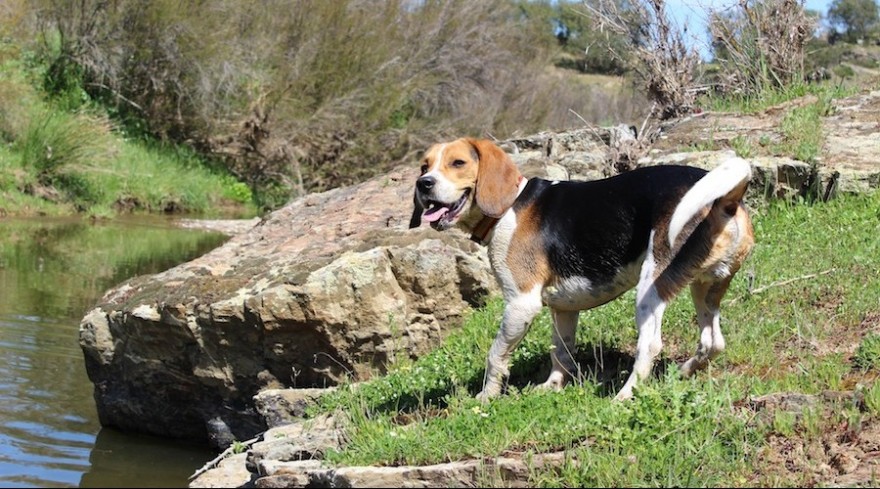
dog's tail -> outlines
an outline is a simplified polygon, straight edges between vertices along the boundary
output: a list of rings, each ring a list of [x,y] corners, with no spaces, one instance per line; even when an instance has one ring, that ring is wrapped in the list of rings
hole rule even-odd
[[[714,206],[723,209],[730,215],[734,214],[746,190],[751,177],[751,165],[743,159],[738,157],[732,157],[708,173],[702,178],[686,193],[677,206],[670,221],[668,239],[671,248],[685,226],[701,209],[714,202]]]

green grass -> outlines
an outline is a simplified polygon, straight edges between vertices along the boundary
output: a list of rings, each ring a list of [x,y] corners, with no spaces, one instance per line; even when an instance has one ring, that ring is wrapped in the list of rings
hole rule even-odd
[[[755,156],[757,152],[748,136],[738,135],[730,141],[731,148],[735,151],[736,155],[743,158],[751,158]]]
[[[799,85],[782,90],[768,90],[756,97],[745,98],[737,97],[721,98],[717,97],[704,99],[705,103],[714,110],[723,112],[756,113],[785,102],[810,95],[815,96],[815,101],[785,109],[781,119],[779,130],[782,136],[780,141],[772,143],[766,135],[757,141],[741,135],[730,140],[729,145],[740,157],[751,158],[760,153],[768,153],[778,156],[787,156],[803,162],[815,164],[822,152],[825,138],[822,128],[822,118],[832,115],[834,107],[832,101],[837,98],[851,95],[854,91],[839,85],[823,84]]]
[[[872,333],[865,337],[859,346],[854,357],[853,362],[857,367],[864,369],[877,369],[880,365],[880,334]]]
[[[39,76],[22,58],[4,51],[0,57],[0,192],[4,214],[18,215],[82,213],[99,216],[131,211],[195,213],[217,215],[232,212],[239,215],[254,215],[256,211],[250,189],[226,173],[213,169],[187,148],[125,137],[98,104],[85,100],[73,105],[68,99],[50,97],[37,88]]]
[[[533,486],[736,486],[774,483],[797,484],[806,480],[791,480],[774,464],[761,462],[771,437],[815,439],[843,424],[846,417],[871,420],[880,405],[880,387],[848,358],[880,311],[880,193],[864,196],[848,196],[823,204],[772,203],[753,211],[757,241],[756,249],[736,278],[722,306],[722,324],[729,348],[703,373],[687,380],[679,379],[676,365],[691,355],[698,340],[693,307],[685,296],[673,301],[664,317],[664,349],[654,378],[638,387],[633,402],[615,403],[610,400],[627,375],[636,338],[631,292],[603,307],[581,314],[578,342],[583,381],[554,394],[531,389],[549,372],[550,320],[546,312],[541,314],[513,356],[511,382],[507,394],[483,406],[473,399],[482,381],[485,356],[497,328],[503,304],[497,299],[472,314],[440,348],[419,360],[392,364],[387,375],[328,396],[315,411],[335,411],[348,418],[348,446],[327,456],[331,462],[342,465],[421,464],[498,455],[507,451],[534,453],[563,449],[579,462],[566,464],[560,471],[533,471]],[[840,409],[832,417],[809,411],[801,417],[781,412],[762,422],[741,407],[746,398],[776,392],[818,393],[827,390],[851,390],[865,386],[869,413]],[[874,350],[874,340],[865,339],[862,350]]]
[[[816,102],[789,110],[782,119],[781,128],[784,140],[774,149],[779,153],[790,156],[798,160],[811,163],[815,162],[821,151],[825,138],[822,128],[821,118],[831,114],[832,108],[830,94],[823,94]]]
[[[820,98],[832,99],[845,97],[855,93],[857,89],[833,83],[805,84],[794,85],[780,89],[769,89],[764,91],[756,96],[729,96],[725,97],[713,96],[708,96],[701,99],[701,105],[708,110],[720,112],[730,112],[748,114],[758,113],[774,106],[808,95],[814,95]]]

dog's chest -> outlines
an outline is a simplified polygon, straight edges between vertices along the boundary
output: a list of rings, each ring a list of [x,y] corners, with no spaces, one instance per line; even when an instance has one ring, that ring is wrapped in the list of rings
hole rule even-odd
[[[543,288],[542,293],[543,302],[550,307],[561,310],[585,310],[604,304],[616,298],[637,284],[643,259],[640,259],[619,268],[611,280],[597,281],[585,276],[574,276],[563,278],[558,278]]]

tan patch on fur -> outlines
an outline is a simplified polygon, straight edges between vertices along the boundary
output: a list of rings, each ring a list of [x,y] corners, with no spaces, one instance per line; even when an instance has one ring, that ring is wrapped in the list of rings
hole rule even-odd
[[[540,236],[538,215],[532,205],[520,210],[517,216],[517,227],[511,239],[507,255],[507,265],[514,279],[519,290],[525,292],[533,289],[536,284],[546,285],[550,279],[551,273],[543,242]]]
[[[701,211],[686,227],[682,235],[700,241],[688,243],[687,252],[681,253],[678,249],[673,256],[665,240],[656,238],[668,232],[668,221],[664,220],[658,227],[654,242],[654,258],[657,265],[655,273],[655,283],[660,297],[664,300],[669,301],[698,275],[711,274],[716,267],[727,267],[727,274],[731,276],[737,272],[752,250],[754,243],[753,229],[747,212],[741,204],[736,208],[735,214],[731,216],[726,205],[716,204],[711,210]],[[673,263],[669,261],[671,256],[675,257]]]

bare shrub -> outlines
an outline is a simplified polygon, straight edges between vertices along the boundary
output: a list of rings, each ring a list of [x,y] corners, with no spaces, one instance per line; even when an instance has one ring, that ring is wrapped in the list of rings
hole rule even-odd
[[[741,0],[731,12],[713,12],[710,18],[709,28],[712,36],[716,59],[721,67],[721,78],[717,84],[723,93],[752,96],[769,89],[778,89],[804,80],[804,60],[805,48],[815,27],[815,20],[805,12],[803,0]]]
[[[268,207],[279,205],[293,195],[357,182],[399,163],[432,140],[464,134],[503,137],[511,132],[580,125],[568,112],[574,110],[615,122],[621,112],[637,108],[622,98],[610,108],[604,106],[607,97],[561,81],[547,72],[552,44],[535,38],[535,33],[550,26],[534,26],[512,0],[385,0],[294,0],[183,2],[172,0],[80,0],[33,0],[30,4],[49,64],[50,90],[62,91],[77,82],[94,98],[102,99],[123,119],[160,138],[186,143],[216,158],[263,197]]]
[[[584,4],[592,17],[597,29],[610,31],[619,35],[626,35],[629,41],[623,53],[610,45],[606,46],[636,74],[650,99],[656,103],[660,119],[664,120],[680,116],[692,111],[696,95],[696,69],[699,63],[699,54],[685,43],[682,30],[671,20],[666,11],[664,0],[634,0],[626,3],[613,0],[586,0]]]

